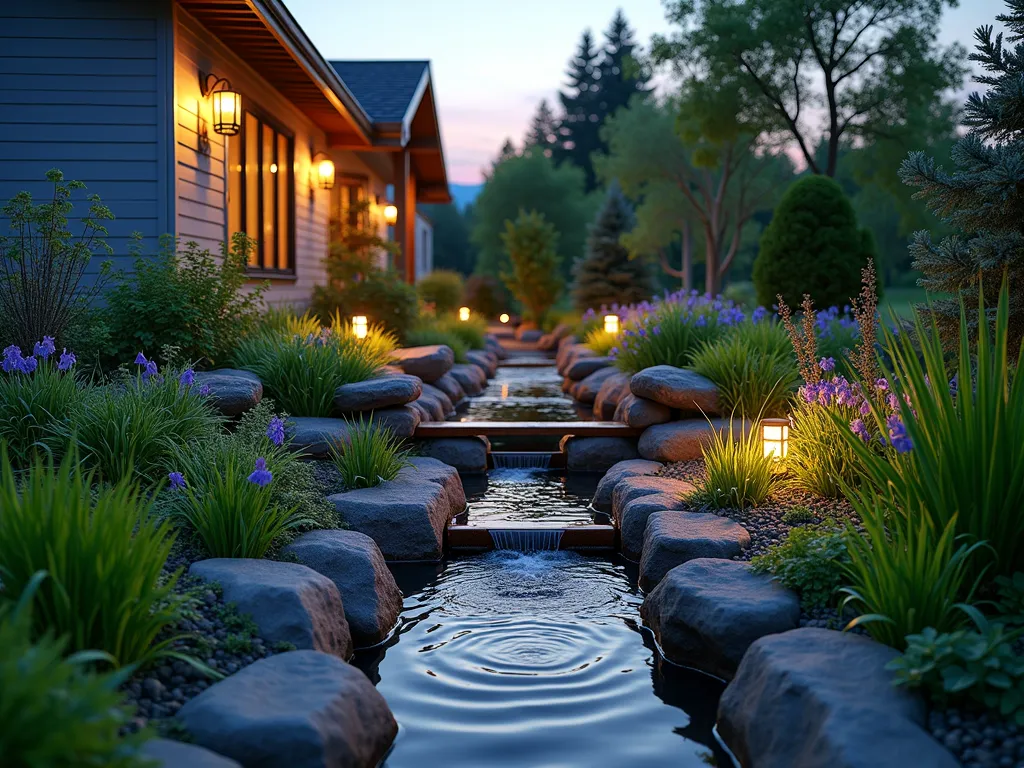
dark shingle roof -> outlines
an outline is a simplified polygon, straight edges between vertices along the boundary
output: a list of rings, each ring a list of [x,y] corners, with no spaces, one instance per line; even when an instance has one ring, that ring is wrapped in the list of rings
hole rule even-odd
[[[429,65],[429,61],[330,61],[331,64],[373,122],[400,122],[404,117],[424,72]]]

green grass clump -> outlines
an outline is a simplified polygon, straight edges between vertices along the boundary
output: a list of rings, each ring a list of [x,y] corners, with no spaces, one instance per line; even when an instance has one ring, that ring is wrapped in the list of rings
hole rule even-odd
[[[466,353],[470,350],[468,345],[456,334],[433,327],[420,327],[407,333],[405,338],[407,346],[414,347],[419,346],[448,345],[453,351],[456,363],[467,363]]]
[[[436,269],[420,279],[416,285],[416,290],[420,300],[428,304],[432,304],[436,313],[441,315],[456,311],[460,306],[463,300],[464,288],[464,281],[461,274],[451,270]]]
[[[601,325],[590,330],[584,337],[583,344],[593,351],[600,357],[608,356],[612,349],[619,345],[619,335],[606,332]]]
[[[780,544],[771,546],[765,554],[754,557],[751,562],[754,573],[770,573],[785,587],[798,593],[804,606],[808,608],[833,606],[840,590],[847,582],[846,569],[850,562],[844,530],[830,519],[819,525],[808,525],[794,528]]]
[[[785,512],[781,519],[786,525],[794,526],[801,526],[813,523],[815,517],[812,511],[805,506],[800,505],[791,508]]]
[[[849,425],[852,420],[861,417],[856,408],[832,404],[828,407],[813,403],[806,403],[801,399],[796,401],[793,411],[788,454],[785,460],[788,484],[795,488],[826,498],[841,498],[845,495],[844,487],[853,487],[859,482],[864,470],[863,461],[855,446],[845,439],[847,434],[853,435]]]
[[[766,417],[784,416],[788,411],[791,396],[800,380],[792,350],[765,353],[756,348],[751,341],[736,334],[713,342],[704,344],[692,355],[691,368],[713,382],[718,390],[719,406],[723,412],[733,412],[744,417],[753,418],[759,414]]]
[[[463,321],[453,314],[442,317],[435,321],[438,329],[444,332],[450,333],[457,337],[470,350],[481,350],[485,348],[487,328],[486,320],[480,316],[471,316],[469,320]]]
[[[741,424],[738,428],[731,420],[728,431],[713,429],[711,440],[702,450],[705,464],[706,473],[697,490],[697,498],[716,508],[733,508],[744,510],[762,503],[771,493],[775,480],[773,457],[765,457],[762,445],[756,430],[745,430]]]
[[[332,446],[331,457],[340,474],[347,489],[375,487],[383,482],[394,480],[403,467],[410,466],[408,459],[409,451],[402,448],[402,440],[385,427],[373,421],[372,416],[368,422],[362,419],[348,422],[348,440],[344,446]]]
[[[615,355],[617,367],[624,372],[633,373],[655,365],[689,366],[693,355],[702,344],[717,340],[725,334],[726,326],[720,324],[715,313],[705,309],[695,311],[683,304],[664,303],[652,312],[637,319],[625,323]]]

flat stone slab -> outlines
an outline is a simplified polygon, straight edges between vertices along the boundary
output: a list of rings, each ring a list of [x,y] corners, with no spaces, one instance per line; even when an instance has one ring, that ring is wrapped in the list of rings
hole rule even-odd
[[[628,391],[620,400],[613,415],[614,420],[624,423],[632,427],[644,428],[671,421],[673,413],[672,409],[657,402],[637,397]]]
[[[198,744],[237,761],[248,768],[270,768],[280,766],[291,768],[374,768],[384,759],[397,733],[398,727],[385,701],[363,672],[335,657],[314,651],[296,651],[263,658],[211,686],[181,707],[178,717]]]
[[[360,648],[377,645],[388,637],[397,622],[402,608],[403,596],[376,543],[368,536],[353,530],[315,530],[304,534],[283,549],[283,553],[295,557],[298,562],[329,578],[338,588],[355,645]]]
[[[301,564],[260,559],[232,558],[215,558],[194,562],[189,570],[190,574],[205,581],[216,582],[222,587],[225,602],[234,603],[239,611],[250,616],[264,638],[271,643],[287,642],[299,649],[312,649],[348,658],[353,650],[351,635],[339,591],[330,579]]]
[[[419,377],[424,383],[432,383],[449,371],[454,363],[454,353],[451,348],[446,345],[432,345],[426,346],[397,349],[393,354],[396,360],[396,364],[408,374]]]
[[[289,417],[286,426],[286,435],[290,441],[291,450],[316,458],[323,458],[330,454],[332,446],[343,446],[349,442],[349,433],[345,420],[338,418],[316,417]]]
[[[603,420],[613,420],[618,404],[624,395],[630,392],[630,375],[617,370],[615,370],[610,376],[604,380],[594,400],[593,407],[595,418]]]
[[[676,663],[694,667],[725,679],[732,678],[744,654],[753,642],[762,637],[798,628],[800,617],[800,600],[795,593],[783,587],[768,574],[752,574],[749,564],[730,560],[698,558],[671,569],[654,590],[647,595],[641,608],[641,615],[652,630],[665,657]]]
[[[422,393],[422,381],[417,377],[403,374],[378,377],[360,382],[349,383],[338,387],[335,392],[334,405],[340,411],[344,412],[377,410],[393,406],[400,406],[414,401]]]
[[[529,329],[521,332],[521,333],[517,331],[515,338],[520,341],[529,343],[539,341],[544,335],[540,329]]]
[[[457,405],[466,397],[466,393],[456,378],[452,376],[449,371],[433,382],[433,386],[445,393],[453,405]]]
[[[657,512],[685,509],[687,502],[679,492],[661,492],[630,499],[621,510],[620,515],[616,522],[619,533],[620,554],[633,561],[639,561],[642,555],[644,538],[649,518]],[[692,485],[684,490],[692,491]],[[685,482],[683,486],[690,486]]]
[[[234,760],[222,756],[197,745],[159,738],[148,740],[142,747],[141,752],[143,757],[155,762],[156,768],[243,768],[240,764]]]
[[[614,487],[612,491],[611,510],[612,517],[616,525],[620,527],[625,507],[634,500],[649,495],[662,494],[679,498],[692,490],[692,486],[687,482],[667,477],[657,476],[645,473],[637,473],[622,478]]]
[[[579,402],[589,405],[591,405],[595,402],[597,395],[605,381],[619,373],[617,370],[611,367],[606,367],[598,370],[579,381],[574,388],[573,395]]]
[[[708,379],[690,370],[666,365],[660,365],[645,369],[633,375],[630,386],[632,393],[638,397],[660,403],[670,408],[703,413],[709,415],[718,414],[718,392],[714,384]]]
[[[632,459],[619,462],[612,466],[601,479],[598,485],[591,505],[600,512],[611,513],[612,509],[612,494],[616,485],[627,477],[653,475],[663,467],[662,463],[638,459]]]
[[[645,590],[652,590],[671,569],[688,561],[700,558],[715,558],[730,559],[741,554],[742,550],[750,546],[750,535],[740,524],[730,519],[713,514],[676,511],[662,511],[651,514],[646,524],[640,566],[640,582]]]
[[[474,396],[480,394],[485,389],[487,382],[487,376],[483,369],[478,366],[470,364],[455,364],[449,373],[459,384],[467,396]]]
[[[778,768],[825,766],[829,768],[907,768],[911,766],[934,768],[955,768],[960,763],[923,729],[927,709],[922,699],[906,690],[892,686],[892,673],[883,668],[898,652],[859,635],[815,628],[802,628],[766,636],[754,642],[744,655],[736,674],[720,698],[717,724],[720,735],[741,764]]]
[[[562,449],[566,456],[566,466],[569,471],[606,472],[618,462],[637,458],[636,442],[633,438],[621,437],[576,437],[570,436],[562,441]]]
[[[710,424],[703,416],[682,421],[676,421],[650,426],[641,435],[638,445],[639,455],[645,459],[669,463],[702,458],[703,447],[710,441],[713,430],[727,431],[729,427],[729,419],[712,419]]]
[[[566,377],[574,381],[579,381],[584,379],[599,370],[605,368],[609,367],[613,364],[613,359],[608,357],[587,357],[583,358],[578,358],[569,365],[565,373]]]
[[[212,403],[224,416],[231,417],[239,416],[259,404],[263,395],[263,386],[259,378],[249,371],[227,368],[210,371],[202,371],[195,374],[194,388],[209,387]]]
[[[416,444],[418,452],[423,456],[433,458],[453,467],[461,473],[468,474],[478,474],[487,472],[488,464],[489,443],[486,438],[478,437],[420,439]]]

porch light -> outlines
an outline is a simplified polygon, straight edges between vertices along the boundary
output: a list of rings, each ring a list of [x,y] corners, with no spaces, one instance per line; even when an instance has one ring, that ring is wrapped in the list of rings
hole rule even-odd
[[[203,98],[210,98],[213,112],[213,129],[217,134],[229,136],[237,135],[240,131],[241,125],[241,97],[239,93],[233,90],[229,80],[225,78],[220,78],[213,74],[200,72],[200,90]]]
[[[789,431],[790,424],[788,419],[780,418],[761,419],[760,427],[764,458],[772,457],[776,462],[786,458],[788,453]]]
[[[502,313],[499,317],[499,321],[503,324],[509,323],[510,319],[510,315],[507,313]]]
[[[470,318],[471,311],[469,307],[464,306],[459,309],[459,319],[464,322],[468,321]]]
[[[359,315],[361,316],[354,316],[351,323],[353,335],[358,339],[366,339],[368,332],[368,321],[366,316]]]
[[[318,153],[313,160],[315,177],[314,182],[319,189],[330,190],[335,186],[336,172],[334,161],[322,153]]]
[[[616,335],[619,333],[620,323],[620,319],[618,315],[614,314],[604,315],[604,331],[609,334]]]
[[[398,213],[398,209],[396,205],[392,204],[387,204],[384,208],[384,217],[388,226],[393,226],[397,223]]]

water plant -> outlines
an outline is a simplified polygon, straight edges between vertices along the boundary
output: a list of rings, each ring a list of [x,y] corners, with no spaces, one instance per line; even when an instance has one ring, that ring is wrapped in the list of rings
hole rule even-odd
[[[331,458],[341,475],[346,488],[351,489],[374,487],[386,481],[394,480],[403,467],[410,466],[408,459],[409,451],[402,448],[402,440],[385,427],[373,420],[371,415],[369,420],[360,419],[347,421],[348,438],[344,444],[332,446]]]

